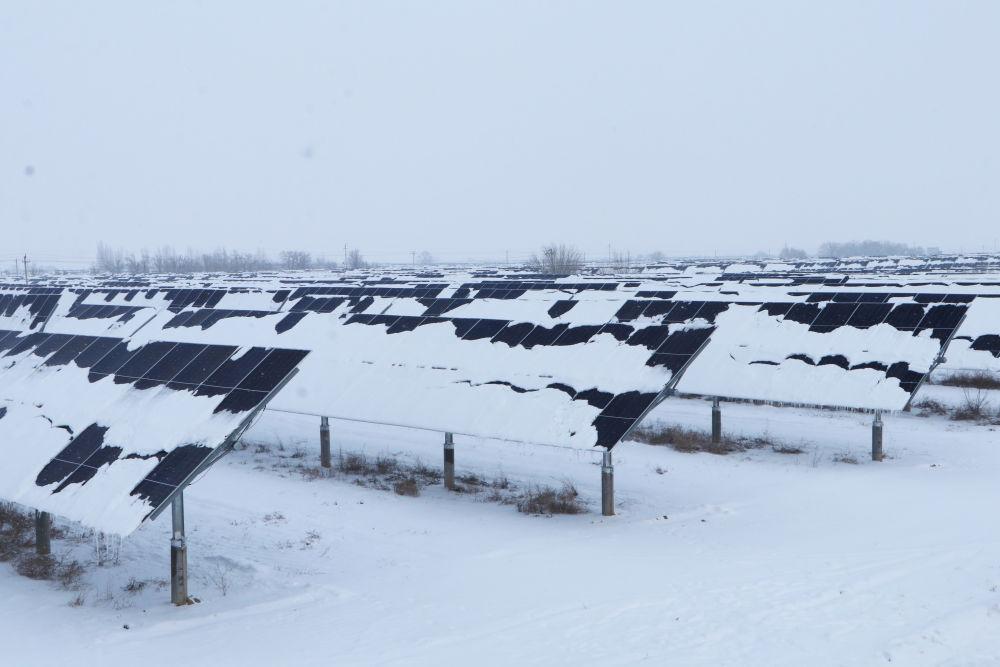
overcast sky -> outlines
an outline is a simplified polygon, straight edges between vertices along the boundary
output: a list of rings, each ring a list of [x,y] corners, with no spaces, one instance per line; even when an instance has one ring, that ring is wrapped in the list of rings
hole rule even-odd
[[[0,262],[25,252],[44,260],[90,261],[98,240],[131,248],[169,244],[180,248],[307,249],[337,257],[348,243],[375,260],[409,259],[409,252],[427,250],[442,258],[519,256],[550,240],[570,241],[592,256],[606,254],[609,243],[634,253],[735,254],[778,248],[785,242],[813,251],[822,241],[872,237],[965,250],[994,247],[1000,234],[1000,85],[1000,2],[849,2],[574,1],[270,2],[58,2],[6,0],[0,11]]]

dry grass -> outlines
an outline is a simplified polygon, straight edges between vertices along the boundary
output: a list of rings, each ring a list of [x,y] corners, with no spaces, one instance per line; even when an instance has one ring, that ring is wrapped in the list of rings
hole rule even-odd
[[[76,587],[84,573],[84,568],[78,561],[47,555],[39,555],[34,552],[34,512],[25,511],[10,503],[0,503],[0,561],[12,562],[16,573],[31,579],[57,582],[67,589]],[[63,531],[51,530],[50,535],[53,539],[65,536]]]
[[[247,451],[254,456],[267,457],[266,461],[258,459],[262,469],[269,467],[277,471],[298,474],[310,481],[331,478],[345,480],[357,486],[389,492],[408,497],[419,497],[425,487],[442,484],[443,472],[440,466],[428,465],[419,460],[409,461],[389,455],[372,456],[361,452],[338,451],[333,453],[330,470],[320,467],[317,462],[308,464],[300,458],[289,455],[283,446],[276,447],[259,444]],[[541,514],[578,513],[586,510],[576,499],[576,490],[570,485],[561,489],[536,488],[525,492],[503,475],[493,478],[471,472],[464,472],[456,476],[456,491],[476,496],[481,501],[524,507],[524,511]],[[284,520],[276,513],[265,517],[265,521]]]
[[[774,441],[766,436],[757,436],[751,437],[743,436],[733,437],[724,435],[720,443],[713,442],[710,433],[678,426],[639,428],[630,439],[647,444],[659,446],[668,446],[679,452],[688,453],[704,452],[721,455],[768,447],[779,453],[793,454],[802,453],[802,449]]]
[[[136,594],[142,591],[146,586],[147,582],[143,580],[138,580],[134,577],[130,577],[128,584],[123,588],[124,591],[132,594]]]
[[[912,405],[920,411],[920,416],[929,416],[933,415],[940,416],[948,414],[948,407],[936,400],[932,399],[924,399]]]
[[[52,580],[55,578],[56,566],[56,560],[50,555],[39,555],[32,553],[22,554],[16,561],[15,570],[22,576],[36,580]]]
[[[56,577],[63,588],[72,589],[77,587],[85,571],[83,565],[74,559],[67,561],[58,561],[56,572]]]
[[[1000,389],[1000,378],[993,374],[987,371],[969,371],[950,374],[941,379],[937,380],[937,384],[948,386],[961,387],[970,389],[989,390]]]
[[[551,487],[531,487],[520,496],[516,503],[517,510],[523,513],[541,515],[570,514],[579,514],[584,512],[585,508],[579,500],[579,495],[575,487],[569,482],[564,482],[562,487],[558,489]]]
[[[352,475],[365,475],[374,472],[374,467],[369,462],[365,454],[355,453],[344,454],[341,450],[336,460],[335,466],[341,473]]]
[[[987,394],[981,389],[974,392],[965,389],[963,402],[952,412],[951,419],[958,421],[977,421],[989,418],[990,405],[987,399]]]
[[[834,456],[832,460],[837,463],[841,463],[853,465],[857,465],[859,463],[856,457],[850,454],[845,453]]]
[[[0,503],[0,563],[16,559],[24,549],[33,547],[33,540],[34,518],[30,513],[24,512],[11,503]]]
[[[413,497],[416,497],[420,495],[420,488],[415,478],[410,477],[402,480],[396,481],[393,485],[393,491],[398,495]]]

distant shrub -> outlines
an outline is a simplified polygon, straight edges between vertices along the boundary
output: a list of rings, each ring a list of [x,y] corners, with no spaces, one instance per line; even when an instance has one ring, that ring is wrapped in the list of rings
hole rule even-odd
[[[950,374],[936,381],[941,385],[984,390],[989,390],[1000,389],[1000,379],[990,372],[984,371],[970,371]]]
[[[564,244],[551,244],[542,248],[541,256],[535,255],[528,261],[528,268],[540,273],[551,274],[570,274],[577,273],[583,266],[583,254],[572,246]]]

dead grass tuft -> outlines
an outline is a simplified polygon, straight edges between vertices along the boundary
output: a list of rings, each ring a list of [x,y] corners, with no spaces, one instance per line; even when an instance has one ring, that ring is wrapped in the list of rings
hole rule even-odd
[[[777,451],[781,448],[787,449],[781,453],[802,453],[800,449],[778,443],[766,436],[740,437],[724,436],[720,442],[713,442],[710,433],[678,426],[664,426],[639,428],[632,436],[633,440],[655,446],[668,446],[679,452],[688,453],[704,452],[721,455],[768,447]]]
[[[940,416],[948,413],[948,408],[943,404],[936,400],[927,398],[913,404],[913,408],[917,408],[920,412],[920,416],[928,416],[935,415]]]
[[[21,576],[36,580],[51,580],[55,578],[56,566],[56,561],[51,555],[39,555],[32,553],[23,555],[16,560],[15,569]]]
[[[373,468],[364,454],[358,453],[346,453],[340,452],[337,458],[336,466],[339,471],[346,474],[359,475],[363,475],[369,473]]]
[[[393,485],[393,491],[398,495],[413,497],[416,497],[420,495],[420,489],[416,479],[411,477],[397,481]]]
[[[957,421],[976,421],[984,419],[992,416],[988,414],[990,405],[987,398],[987,394],[982,390],[977,390],[974,392],[965,389],[963,402],[952,412],[951,419]]]
[[[517,511],[527,514],[545,515],[566,514],[578,514],[583,513],[585,508],[579,500],[579,494],[571,482],[564,482],[560,489],[546,486],[542,487],[534,486],[525,491],[516,502]]]
[[[132,594],[136,594],[142,591],[146,586],[147,582],[143,580],[138,580],[134,577],[131,577],[126,585],[123,590]]]

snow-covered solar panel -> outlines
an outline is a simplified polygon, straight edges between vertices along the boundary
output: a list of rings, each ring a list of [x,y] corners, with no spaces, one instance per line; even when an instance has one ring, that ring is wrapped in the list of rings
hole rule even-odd
[[[953,371],[979,371],[1000,372],[1000,298],[992,297],[978,297],[970,305],[965,319],[957,332],[947,351],[947,362],[942,366],[942,370]]]
[[[0,497],[81,522],[96,529],[123,535],[130,533],[218,455],[287,380],[307,352],[285,349],[161,341],[132,342],[114,337],[0,330],[0,446],[3,464],[0,468]]]
[[[393,288],[346,290],[339,288],[301,288],[291,295],[282,313],[232,312],[222,318],[200,311],[166,320],[160,316],[139,334],[184,341],[240,340],[252,344],[311,349],[310,358],[273,406],[290,411],[513,440],[579,447],[614,446],[655,402],[712,333],[711,320],[726,304],[673,302],[665,310],[663,301],[601,298],[575,302],[562,290],[537,291],[529,298],[440,299],[441,288]],[[318,299],[337,299],[335,306],[311,309]]]
[[[968,310],[967,304],[916,301],[887,303],[881,296],[865,300],[857,295],[852,299],[755,304],[735,304],[719,315],[711,341],[686,372],[676,388],[683,393],[785,403],[851,408],[895,410],[903,409],[941,354]]]
[[[31,330],[40,330],[57,306],[62,289],[57,287],[31,286],[0,286],[0,327],[10,330],[26,331]]]

